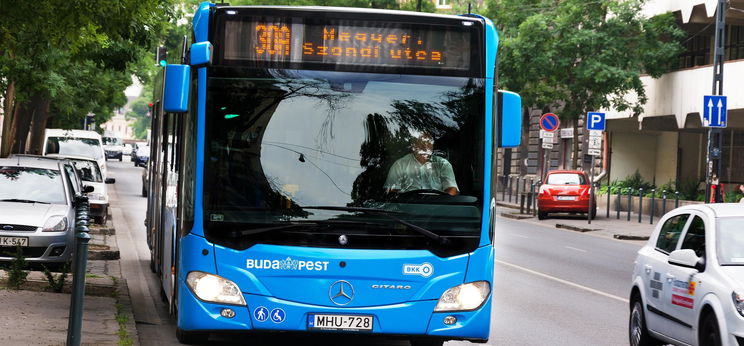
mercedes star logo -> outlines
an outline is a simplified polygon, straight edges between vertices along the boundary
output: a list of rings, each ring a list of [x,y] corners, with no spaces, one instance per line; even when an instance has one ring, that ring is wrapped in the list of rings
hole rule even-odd
[[[329,297],[332,302],[337,305],[341,306],[349,304],[353,300],[354,294],[354,290],[352,285],[347,281],[343,280],[339,280],[332,284],[329,290]]]

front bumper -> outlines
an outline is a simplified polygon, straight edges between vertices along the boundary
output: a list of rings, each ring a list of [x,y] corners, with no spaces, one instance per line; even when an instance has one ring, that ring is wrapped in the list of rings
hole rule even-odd
[[[41,232],[41,228],[37,228],[36,232],[1,232],[0,236],[17,237],[27,237],[29,246],[21,247],[26,261],[32,263],[66,262],[70,259],[74,246],[73,232],[69,230],[65,232]],[[0,261],[12,261],[16,253],[16,247],[10,246],[0,246]]]
[[[552,196],[550,197],[540,197],[537,202],[538,210],[544,212],[577,212],[586,213],[589,208],[589,199],[582,200],[566,201],[562,200],[560,201],[556,199],[557,198]],[[592,204],[597,208],[596,207],[596,203]]]
[[[178,328],[189,331],[202,331],[223,332],[227,331],[284,332],[328,332],[323,330],[308,329],[308,318],[311,313],[354,315],[373,315],[373,330],[369,332],[354,332],[342,331],[337,333],[400,337],[425,337],[440,338],[444,340],[463,340],[484,341],[488,339],[490,325],[491,295],[478,310],[463,312],[433,312],[437,300],[415,301],[391,305],[353,308],[332,307],[299,303],[266,296],[243,293],[247,306],[238,306],[204,302],[195,297],[189,288],[181,281],[179,287]],[[262,321],[256,320],[254,314],[259,307],[265,307],[269,312],[280,308],[284,313],[284,319],[280,322],[274,322],[270,318]],[[231,318],[223,317],[220,312],[226,308],[232,309],[236,315]],[[450,325],[444,325],[444,318],[452,315],[458,321]]]
[[[122,158],[123,154],[121,151],[105,151],[105,155],[107,159],[113,158],[120,159]]]

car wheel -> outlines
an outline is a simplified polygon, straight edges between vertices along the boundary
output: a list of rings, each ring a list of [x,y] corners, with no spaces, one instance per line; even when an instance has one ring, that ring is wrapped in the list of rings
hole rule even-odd
[[[537,215],[539,220],[543,220],[548,218],[548,213],[543,211],[539,211],[538,209]]]
[[[646,326],[645,317],[643,309],[643,304],[641,299],[638,295],[634,295],[632,302],[632,307],[629,320],[629,344],[632,346],[652,346],[661,345],[661,343],[650,335]]]
[[[711,311],[702,319],[702,326],[700,329],[699,341],[699,345],[704,346],[720,346],[722,342],[718,325],[717,320],[715,316]]]
[[[120,162],[123,161],[123,157],[121,156],[120,155],[118,159]]]
[[[144,184],[143,182],[142,191],[142,197],[147,197],[147,191],[144,185]]]
[[[591,213],[591,218],[592,220],[596,218],[597,214],[597,210],[598,209],[594,208]]]

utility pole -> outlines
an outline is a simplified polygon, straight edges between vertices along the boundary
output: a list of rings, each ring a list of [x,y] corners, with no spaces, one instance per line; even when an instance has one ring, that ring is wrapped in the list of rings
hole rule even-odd
[[[723,95],[723,80],[725,29],[725,17],[727,0],[718,0],[716,15],[715,36],[715,43],[714,54],[712,95]],[[710,127],[708,131],[707,146],[705,203],[709,203],[711,191],[712,175],[715,174],[718,179],[721,179],[721,136],[722,130],[719,128]],[[720,184],[715,193],[720,195],[723,191],[719,191]],[[714,201],[717,201],[716,196],[713,196]]]

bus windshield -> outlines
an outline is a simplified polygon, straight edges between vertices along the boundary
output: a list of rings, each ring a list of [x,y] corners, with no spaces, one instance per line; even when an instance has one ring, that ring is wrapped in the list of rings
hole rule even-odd
[[[204,195],[205,235],[225,245],[244,248],[258,242],[310,246],[333,246],[340,234],[356,236],[354,246],[362,248],[427,248],[432,240],[405,227],[412,224],[441,236],[456,239],[446,245],[454,252],[472,251],[477,246],[481,228],[484,163],[484,80],[476,78],[330,72],[298,70],[268,70],[212,67],[207,82],[205,183]],[[272,226],[291,225],[297,223],[313,223],[313,227],[280,227],[281,236],[271,232],[251,233],[250,229],[278,229]]]

